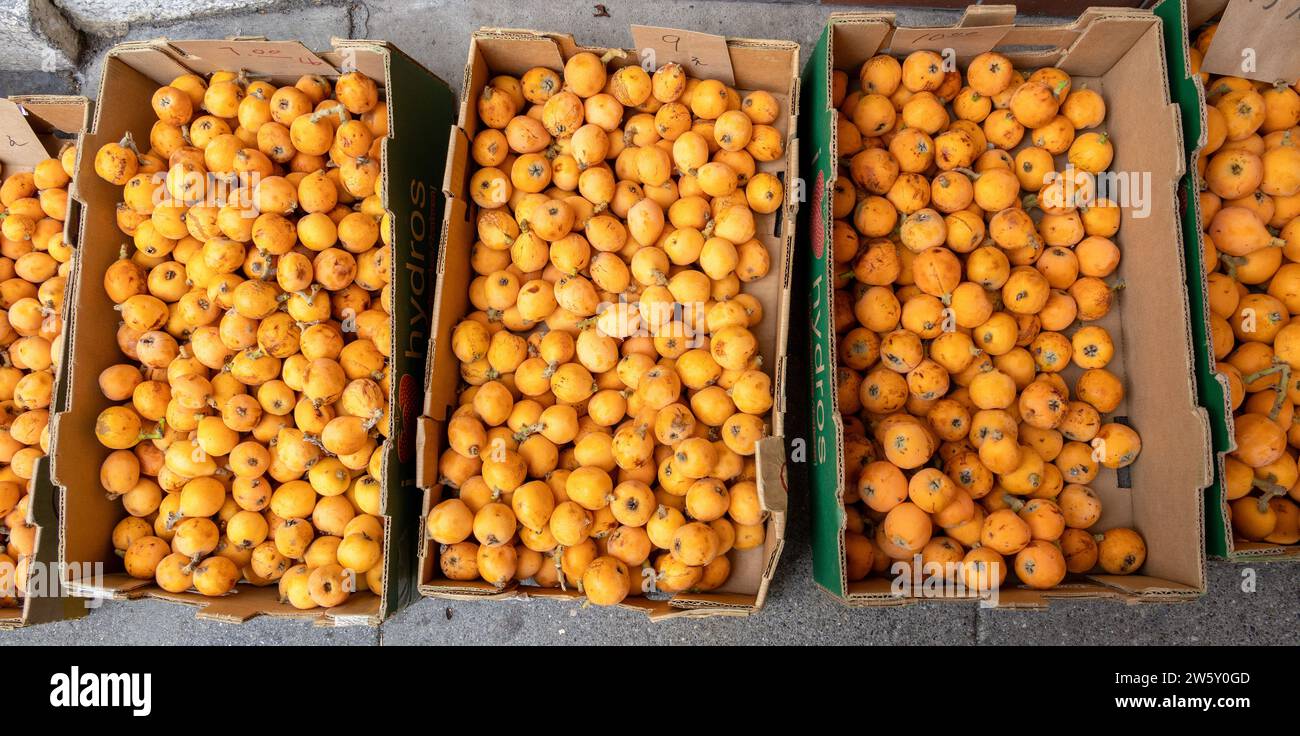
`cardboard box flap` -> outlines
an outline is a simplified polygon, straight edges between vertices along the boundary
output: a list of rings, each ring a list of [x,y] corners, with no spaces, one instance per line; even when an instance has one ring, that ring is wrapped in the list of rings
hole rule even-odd
[[[446,258],[446,245],[440,249],[437,265],[437,284],[434,295],[433,326],[429,348],[429,369],[426,375],[425,416],[440,421],[447,420],[449,408],[457,405],[457,390],[460,380],[459,365],[453,354],[446,353],[449,359],[438,360],[438,347],[449,344],[454,326],[467,311],[468,297],[464,285],[471,281],[469,258]],[[463,199],[448,198],[444,224],[444,243],[473,243],[476,239],[476,228],[471,221],[468,206]],[[443,292],[450,289],[445,298]]]
[[[525,30],[486,28],[473,33],[473,40],[477,45],[486,67],[496,72],[518,76],[535,67],[543,67],[559,71],[563,69],[567,56],[561,53],[561,39],[567,39],[567,45],[576,54],[577,46],[571,36],[554,35]],[[470,95],[462,94],[462,104],[470,104]]]
[[[512,582],[502,587],[498,587],[483,581],[453,581],[441,580],[434,584],[425,583],[420,586],[422,595],[431,595],[452,600],[470,600],[499,599],[506,600],[527,597],[528,593],[524,592],[516,592],[517,584]],[[539,588],[528,588],[529,591],[544,590]]]
[[[180,53],[185,64],[198,74],[207,75],[220,70],[243,71],[275,78],[296,77],[307,74],[334,75],[339,71],[315,54],[299,41],[285,40],[270,41],[259,37],[242,37],[244,38],[170,41],[168,45]]]
[[[124,600],[148,597],[196,607],[196,618],[231,623],[241,623],[258,616],[310,620],[326,617],[345,619],[359,617],[373,619],[372,626],[379,622],[380,598],[372,594],[354,595],[344,604],[332,609],[299,610],[280,600],[277,586],[259,587],[241,584],[234,592],[215,598],[192,593],[171,593],[160,589],[150,581],[133,578],[123,573],[109,573],[98,579],[91,577],[71,580],[66,586],[69,592],[78,597]]]
[[[104,574],[97,576],[71,577],[65,584],[66,589],[74,596],[120,600],[138,597],[151,585],[151,581],[137,579],[121,572]],[[70,564],[76,560],[68,560]]]
[[[449,132],[449,154],[442,187],[445,196],[449,198],[463,199],[465,195],[464,188],[468,180],[467,173],[469,157],[470,143],[465,131],[458,126],[453,126]]]
[[[766,437],[759,441],[756,450],[756,460],[761,481],[759,484],[760,500],[765,511],[784,517],[788,506],[788,494],[784,437]]]
[[[585,47],[578,44],[570,34],[484,27],[473,34],[472,46],[480,52],[481,58],[471,53],[471,65],[482,64],[496,74],[521,75],[529,69],[538,66],[562,70],[566,59],[583,50],[605,56],[614,67],[641,62],[640,55],[636,49]],[[728,38],[727,42],[728,58],[734,74],[734,84],[739,89],[761,89],[775,93],[789,93],[790,81],[798,77],[797,56],[788,65],[772,63],[789,58],[790,52],[799,48],[795,42]],[[462,105],[466,105],[472,97],[471,91],[465,88],[462,92]],[[684,37],[693,32],[676,31]],[[672,29],[655,29],[663,32]]]
[[[836,69],[856,71],[868,58],[878,53],[903,55],[922,48],[951,50],[959,63],[965,63],[978,53],[995,49],[1009,56],[1025,69],[1058,64],[1075,75],[1096,76],[1107,70],[1142,32],[1142,28],[1155,22],[1149,13],[1120,8],[1090,8],[1070,25],[1014,25],[1014,5],[970,6],[960,20],[949,26],[927,27],[894,27],[895,14],[886,12],[833,13],[830,21],[832,32],[832,58]],[[1080,43],[1085,51],[1079,58],[1088,58],[1089,64],[1076,69],[1067,68],[1066,64]]]
[[[1171,582],[1167,579],[1146,575],[1102,575],[1087,575],[1089,580],[1116,590],[1139,595],[1184,596],[1199,596],[1202,591],[1193,585],[1183,585]]]
[[[27,523],[36,527],[33,558],[35,563],[27,582],[27,594],[22,600],[21,623],[25,625],[44,623],[78,617],[86,613],[84,603],[68,597],[62,585],[59,564],[62,560],[62,537],[56,506],[59,496],[50,477],[49,461],[47,457],[37,460],[29,486],[29,502]]]
[[[1056,64],[1074,76],[1092,77],[1101,76],[1110,70],[1144,34],[1152,32],[1159,34],[1159,20],[1148,14],[1102,14],[1085,24],[1081,18],[1082,30],[1078,38]],[[1162,66],[1153,70],[1163,76],[1164,71]]]
[[[1223,10],[1228,4],[1227,0],[1186,0],[1185,4],[1186,30],[1195,31],[1208,22],[1222,14]]]
[[[165,38],[156,40],[127,42],[114,47],[109,52],[109,58],[118,58],[157,84],[165,84],[179,76],[193,72],[180,59],[184,56],[179,50],[172,48]],[[106,79],[108,73],[107,64],[104,73]],[[100,117],[97,110],[96,118]]]
[[[1015,10],[1014,5],[996,5],[982,6],[977,5],[968,7],[959,21],[951,27],[917,28],[900,27],[895,30],[889,42],[890,53],[904,55],[917,50],[943,48],[945,55],[950,48],[959,60],[964,61],[980,53],[996,47],[1014,26]]]
[[[332,50],[322,52],[317,55],[340,72],[358,71],[373,78],[383,78],[388,76],[392,59],[396,58],[408,62],[405,66],[424,74],[436,81],[437,84],[446,85],[443,81],[404,52],[386,40],[372,39],[353,39],[342,37],[332,37],[331,42]],[[423,125],[426,121],[421,120],[416,124]],[[393,117],[390,109],[390,122]]]
[[[419,488],[431,488],[437,481],[437,456],[431,435],[432,429],[432,421],[426,416],[421,416],[417,421],[417,428],[416,445],[419,449],[416,454],[416,481]]]
[[[892,14],[854,12],[850,13],[834,13],[829,20],[829,41],[833,50],[828,55],[828,64],[832,59],[839,69],[853,69],[855,75],[865,61],[875,54],[884,46],[892,31]],[[827,92],[824,97],[830,105],[831,95]],[[827,81],[829,85],[831,75],[827,73]]]
[[[75,140],[76,136],[86,130],[89,122],[90,104],[88,98],[76,96],[52,95],[15,95],[8,99],[18,104],[28,113],[29,122],[41,133],[46,133],[70,141]]]

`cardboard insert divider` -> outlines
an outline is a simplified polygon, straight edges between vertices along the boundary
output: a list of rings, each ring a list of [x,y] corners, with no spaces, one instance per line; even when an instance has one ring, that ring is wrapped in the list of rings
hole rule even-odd
[[[785,427],[788,327],[798,171],[799,49],[795,42],[726,39],[738,91],[764,90],[773,94],[783,107],[775,126],[785,135],[785,159],[760,165],[759,170],[777,174],[785,184],[786,202],[775,214],[756,216],[758,236],[771,254],[772,271],[765,278],[745,285],[745,291],[758,297],[764,306],[764,319],[755,329],[765,369],[772,374],[775,402],[768,423],[771,436],[760,441],[757,452],[759,494],[768,513],[764,546],[751,550],[731,552],[732,576],[720,589],[709,593],[679,594],[669,599],[631,596],[621,605],[646,612],[653,620],[675,616],[746,615],[762,608],[782,548],[786,521]],[[424,491],[423,516],[444,497],[437,467],[445,444],[445,423],[458,404],[459,364],[450,347],[450,331],[468,312],[469,257],[476,238],[473,204],[466,195],[470,174],[469,145],[479,128],[476,103],[478,94],[495,74],[520,75],[536,65],[561,70],[566,60],[583,49],[601,55],[610,50],[580,47],[570,35],[511,29],[483,29],[471,35],[459,120],[452,130],[444,188],[448,207],[438,265],[434,313],[435,331],[429,348],[425,408],[419,429],[419,485]],[[511,584],[501,589],[484,582],[462,583],[444,579],[438,564],[438,545],[427,539],[420,544],[419,574],[421,595],[448,598],[582,597],[577,591]],[[615,67],[639,62],[637,51],[627,50],[611,62]]]
[[[299,42],[250,39],[187,42],[162,40],[121,44],[108,52],[104,66],[100,97],[111,102],[98,107],[93,125],[86,134],[74,184],[74,197],[82,209],[76,273],[85,288],[78,288],[67,328],[70,352],[53,420],[58,439],[53,455],[53,475],[60,489],[60,517],[70,593],[87,597],[125,599],[148,597],[194,605],[199,617],[238,622],[260,615],[310,619],[321,625],[375,624],[417,599],[414,570],[419,499],[415,492],[414,437],[429,321],[427,307],[442,207],[440,184],[447,140],[428,131],[450,124],[453,98],[448,85],[386,41],[334,40],[331,50],[314,54]],[[97,376],[104,368],[124,360],[114,340],[119,318],[102,287],[103,274],[129,240],[116,226],[115,211],[122,192],[94,174],[94,151],[129,131],[137,141],[147,142],[155,118],[149,101],[156,88],[187,72],[206,74],[218,69],[242,70],[278,85],[293,83],[304,72],[337,79],[341,70],[355,69],[374,79],[388,105],[389,135],[382,144],[381,183],[390,222],[392,305],[390,425],[383,447],[384,584],[382,594],[355,592],[342,607],[301,611],[279,601],[276,587],[258,588],[244,581],[229,595],[214,599],[194,593],[167,594],[152,582],[127,576],[110,540],[112,528],[126,514],[120,502],[108,499],[98,480],[98,468],[109,451],[98,443],[93,429],[99,412],[111,404],[98,389]]]
[[[1186,256],[1187,284],[1191,299],[1198,396],[1211,418],[1213,482],[1204,492],[1206,553],[1211,557],[1239,562],[1276,561],[1300,561],[1300,546],[1248,541],[1234,538],[1227,500],[1224,492],[1225,458],[1235,447],[1233,412],[1227,378],[1217,370],[1209,327],[1208,287],[1204,263],[1204,234],[1200,225],[1200,185],[1196,163],[1206,143],[1205,103],[1206,91],[1199,75],[1191,72],[1189,51],[1192,38],[1204,25],[1220,20],[1229,5],[1228,0],[1161,0],[1153,10],[1164,21],[1169,70],[1175,97],[1182,109],[1187,171],[1181,183],[1182,222]],[[1209,48],[1227,47],[1240,59],[1240,49],[1249,45],[1261,59],[1287,59],[1295,56],[1294,49],[1278,47],[1274,36],[1267,34],[1252,35],[1248,38],[1220,28]]]
[[[78,136],[87,129],[92,104],[85,97],[56,95],[31,95],[0,99],[0,178],[6,178],[12,174],[32,170],[35,164],[49,157],[57,157],[66,146],[75,144]],[[0,630],[76,617],[86,611],[81,602],[68,600],[59,585],[58,566],[62,543],[55,503],[57,498],[50,476],[50,462],[48,457],[39,461],[28,487],[29,503],[27,522],[37,527],[29,586],[33,594],[21,598],[16,605],[0,605]],[[64,242],[75,242],[77,210],[70,195],[64,223]],[[73,281],[70,277],[64,290],[65,324],[67,307],[72,300]],[[66,339],[61,364],[67,365]]]
[[[1112,416],[1137,428],[1144,442],[1140,459],[1127,469],[1127,483],[1121,488],[1121,475],[1104,468],[1091,486],[1102,498],[1103,516],[1093,529],[1132,525],[1145,537],[1149,555],[1139,575],[1073,575],[1055,589],[1003,588],[997,605],[1005,607],[1043,607],[1052,599],[1115,598],[1129,602],[1176,601],[1195,599],[1205,588],[1202,542],[1202,491],[1210,482],[1208,417],[1196,402],[1189,300],[1182,273],[1172,267],[1183,263],[1176,185],[1185,170],[1178,106],[1168,99],[1160,21],[1148,11],[1107,8],[1090,8],[1071,24],[1051,26],[1015,25],[1015,6],[971,6],[954,28],[915,33],[895,26],[892,13],[834,13],[805,71],[804,90],[812,99],[803,141],[809,148],[815,203],[809,214],[812,238],[808,277],[811,315],[809,356],[814,405],[811,409],[814,571],[817,583],[853,606],[900,605],[920,600],[894,590],[889,579],[875,578],[849,583],[845,576],[843,426],[837,410],[836,335],[832,325],[835,293],[826,238],[831,230],[829,196],[839,163],[830,85],[833,70],[842,70],[854,80],[863,61],[878,53],[893,53],[891,39],[907,39],[907,49],[953,47],[944,40],[953,29],[967,29],[984,43],[964,43],[955,50],[960,67],[978,52],[995,49],[1012,59],[1020,70],[1055,65],[1070,73],[1076,85],[1102,92],[1108,105],[1104,128],[1112,137],[1116,153],[1110,171],[1140,177],[1127,193],[1145,195],[1150,214],[1136,218],[1134,208],[1125,206],[1116,240],[1123,253],[1117,276],[1126,285],[1102,325],[1111,332],[1118,349],[1110,367],[1126,384],[1126,398]],[[1079,369],[1065,375],[1071,386]]]

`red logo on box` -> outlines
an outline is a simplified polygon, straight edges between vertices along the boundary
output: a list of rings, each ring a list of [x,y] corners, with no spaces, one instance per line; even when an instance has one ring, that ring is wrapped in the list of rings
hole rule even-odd
[[[415,437],[414,421],[417,414],[416,407],[417,393],[414,380],[410,374],[403,374],[399,380],[398,403],[398,415],[396,424],[399,433],[398,440],[399,462],[406,463],[413,457]]]
[[[821,259],[825,249],[825,235],[824,210],[825,206],[824,199],[825,189],[824,172],[819,170],[814,183],[813,198],[818,208],[818,216],[813,218],[812,229],[812,242],[815,258]]]

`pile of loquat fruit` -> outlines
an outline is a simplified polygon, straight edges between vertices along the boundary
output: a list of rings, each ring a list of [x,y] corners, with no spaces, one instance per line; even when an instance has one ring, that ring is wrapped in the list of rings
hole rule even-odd
[[[459,407],[449,419],[439,473],[449,493],[427,516],[427,534],[439,547],[441,572],[451,580],[578,589],[595,605],[616,605],[630,595],[716,590],[731,576],[730,552],[764,545],[766,512],[760,499],[754,457],[773,405],[773,384],[762,363],[755,327],[764,319],[764,304],[744,287],[769,276],[772,255],[758,236],[756,217],[773,214],[785,204],[782,181],[762,166],[784,156],[779,100],[765,91],[742,93],[716,80],[690,78],[679,64],[665,64],[652,73],[634,63],[611,69],[606,58],[581,51],[560,70],[534,67],[520,77],[496,76],[474,101],[481,129],[473,135],[470,193],[476,206],[477,235],[468,294],[473,310],[455,327],[451,343],[464,383]]]
[[[852,91],[847,73],[835,71],[832,90],[842,167],[832,193],[831,257],[837,270],[834,323],[838,339],[838,399],[845,430],[846,575],[851,582],[920,564],[978,592],[1003,584],[1012,572],[1020,583],[1039,590],[1056,586],[1070,573],[1130,574],[1143,566],[1146,543],[1132,528],[1092,531],[1102,513],[1101,499],[1089,486],[1103,468],[1122,469],[1138,459],[1142,440],[1132,427],[1106,419],[1124,400],[1124,383],[1109,367],[1117,348],[1100,321],[1110,313],[1118,282],[1120,206],[1098,194],[1097,178],[1112,164],[1113,143],[1101,127],[1107,114],[1104,98],[1055,67],[1022,72],[1004,55],[989,51],[972,58],[963,75],[933,51],[917,51],[901,60],[880,54],[864,62]]]
[[[95,152],[94,169],[101,178],[123,189],[116,222],[133,243],[103,275],[103,288],[122,315],[116,338],[123,360],[100,373],[99,386],[109,403],[96,420],[96,436],[110,452],[101,466],[101,485],[127,512],[111,536],[132,577],[152,580],[165,591],[221,596],[239,584],[278,585],[282,600],[299,609],[339,606],[356,590],[383,590],[382,446],[390,432],[391,288],[390,229],[380,190],[380,145],[388,133],[388,110],[375,81],[355,71],[333,81],[310,74],[282,87],[223,70],[207,78],[187,73],[155,91],[151,102],[157,115],[144,151],[128,136]]]
[[[1200,205],[1212,345],[1217,370],[1228,379],[1236,447],[1225,459],[1224,491],[1237,540],[1285,545],[1300,544],[1300,473],[1297,468],[1300,428],[1294,409],[1300,398],[1300,298],[1300,82],[1268,84],[1236,77],[1212,77],[1198,68],[1218,25],[1213,23],[1196,35],[1191,52],[1193,68],[1200,74],[1206,91],[1207,142],[1196,165],[1201,181]]]
[[[62,346],[62,311],[68,275],[71,271],[73,250],[64,240],[63,233],[68,201],[67,189],[75,165],[76,147],[68,144],[58,157],[42,161],[30,171],[10,173],[0,185],[0,328],[0,520],[0,607],[12,606],[27,587],[37,528],[28,524],[28,490],[36,462],[48,454],[50,445],[49,412]]]

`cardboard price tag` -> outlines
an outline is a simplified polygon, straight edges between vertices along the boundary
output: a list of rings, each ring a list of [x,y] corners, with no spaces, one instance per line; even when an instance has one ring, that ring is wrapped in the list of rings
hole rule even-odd
[[[1270,83],[1281,81],[1291,83],[1300,78],[1300,54],[1296,50],[1295,42],[1300,35],[1300,0],[1230,0],[1200,67],[1213,74],[1242,77]]]
[[[679,63],[692,77],[718,80],[729,86],[735,86],[735,78],[725,37],[712,34],[657,27],[633,25],[631,29],[634,44],[643,65],[649,62],[654,67],[651,72],[669,62]]]
[[[311,74],[329,75],[336,71],[333,67],[298,41],[232,40],[213,40],[171,41],[172,46],[188,56],[202,58],[212,69],[245,70],[288,76]]]
[[[11,100],[0,98],[0,162],[8,166],[32,167],[50,157],[43,144],[29,123],[21,106]]]

